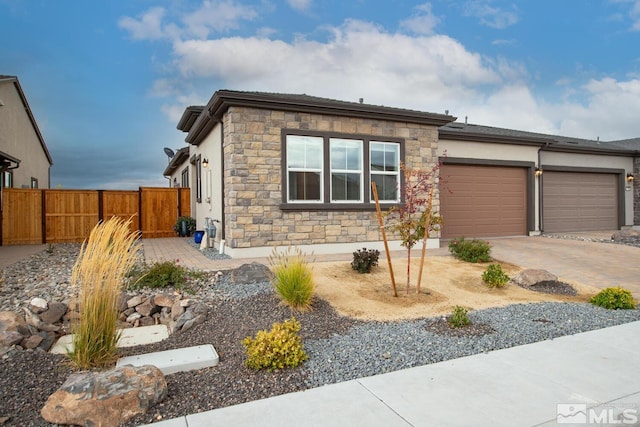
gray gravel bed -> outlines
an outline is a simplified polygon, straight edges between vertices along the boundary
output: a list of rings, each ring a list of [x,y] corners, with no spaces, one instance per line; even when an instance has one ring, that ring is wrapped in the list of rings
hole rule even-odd
[[[169,394],[166,400],[144,415],[132,419],[128,425],[132,426],[191,414],[327,384],[514,346],[639,320],[640,310],[607,310],[587,304],[569,303],[548,303],[522,304],[469,312],[472,324],[484,325],[472,334],[448,333],[445,328],[434,329],[432,325],[445,319],[440,317],[398,322],[364,322],[341,316],[324,300],[314,299],[312,312],[293,313],[279,301],[268,282],[243,285],[234,284],[227,273],[218,277],[211,273],[192,283],[195,298],[206,302],[210,309],[206,322],[183,333],[178,333],[159,343],[119,350],[123,356],[212,343],[220,356],[220,364],[213,368],[167,376]],[[5,425],[26,426],[47,426],[38,413],[48,396],[62,384],[71,370],[64,357],[36,351],[0,350],[0,417],[11,417]],[[71,268],[77,255],[78,245],[55,245],[53,253],[43,252],[3,270],[4,283],[0,286],[0,309],[15,309],[34,296],[63,301],[68,294]],[[278,372],[254,371],[245,366],[245,355],[241,339],[289,318],[293,315],[300,321],[302,339],[309,358],[301,367]]]
[[[214,260],[218,260],[231,259],[230,255],[224,254],[220,254],[218,250],[214,248],[207,247],[201,250],[200,248],[200,244],[195,243],[194,237],[189,237],[191,238],[186,238],[187,243],[191,246],[199,251],[208,258]]]

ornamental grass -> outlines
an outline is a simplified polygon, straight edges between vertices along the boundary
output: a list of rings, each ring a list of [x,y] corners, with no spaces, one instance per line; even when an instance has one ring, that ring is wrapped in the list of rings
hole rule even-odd
[[[289,246],[285,252],[278,252],[275,247],[269,257],[270,269],[273,275],[272,283],[276,292],[284,302],[293,309],[300,311],[305,311],[311,308],[311,303],[315,289],[311,267],[307,263],[305,254],[300,248],[293,249]]]
[[[73,363],[82,369],[106,366],[113,363],[120,334],[117,328],[118,313],[117,302],[124,285],[124,278],[136,262],[138,251],[137,234],[130,232],[129,222],[116,217],[95,226],[88,239],[82,246],[72,272],[71,281],[74,291],[74,298],[79,309],[79,319],[72,329],[73,335],[73,348],[67,353]]]

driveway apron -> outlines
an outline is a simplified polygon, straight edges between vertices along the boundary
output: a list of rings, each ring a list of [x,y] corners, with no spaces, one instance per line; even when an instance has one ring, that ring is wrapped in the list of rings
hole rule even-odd
[[[573,240],[569,240],[541,237],[488,239],[492,248],[491,256],[497,260],[515,264],[525,268],[544,269],[567,281],[573,281],[603,289],[607,287],[621,286],[630,290],[636,298],[640,298],[640,248],[618,244]]]

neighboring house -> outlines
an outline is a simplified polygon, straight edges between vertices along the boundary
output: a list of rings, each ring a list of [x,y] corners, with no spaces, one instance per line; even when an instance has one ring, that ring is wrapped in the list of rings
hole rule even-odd
[[[629,150],[633,150],[637,153],[634,159],[633,175],[634,179],[630,185],[632,186],[634,195],[634,226],[640,226],[640,138],[633,138],[635,139],[630,139],[614,141],[608,143]]]
[[[189,172],[190,167],[188,162],[189,158],[189,146],[178,149],[171,158],[167,167],[162,175],[169,179],[169,187],[190,187]]]
[[[445,220],[442,232],[443,239],[462,235],[484,237],[601,230],[614,230],[634,225],[634,211],[633,182],[628,181],[627,176],[633,173],[634,157],[638,157],[638,150],[611,143],[459,123],[455,122],[442,127],[439,133],[438,156],[444,156],[441,177],[445,187],[440,189],[441,212]]]
[[[17,77],[0,75],[0,188],[50,188],[50,169],[53,162],[44,140]]]
[[[445,216],[442,237],[482,237],[538,234],[542,231],[609,230],[633,225],[633,195],[625,176],[632,171],[637,150],[610,144],[458,123],[453,116],[307,96],[222,90],[216,92],[206,106],[187,107],[178,125],[189,143],[192,214],[201,230],[207,217],[222,222],[216,240],[225,240],[225,252],[234,257],[266,256],[276,246],[294,245],[316,253],[348,253],[363,247],[382,249],[381,235],[370,188],[372,180],[377,185],[384,210],[402,201],[400,163],[427,170],[442,161],[441,171],[442,183],[433,205]],[[438,247],[439,238],[429,239],[429,247]],[[391,250],[400,249],[400,241],[391,241]]]

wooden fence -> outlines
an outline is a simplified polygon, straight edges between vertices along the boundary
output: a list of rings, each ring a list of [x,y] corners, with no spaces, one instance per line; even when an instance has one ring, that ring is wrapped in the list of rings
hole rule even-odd
[[[81,242],[88,237],[91,230],[100,220],[107,220],[113,216],[131,220],[131,232],[140,231],[143,238],[166,237],[176,236],[173,227],[178,216],[190,216],[190,188],[168,188],[142,187],[137,191],[109,190],[14,189],[2,189],[2,209],[0,233],[0,245],[34,244],[68,242]]]

